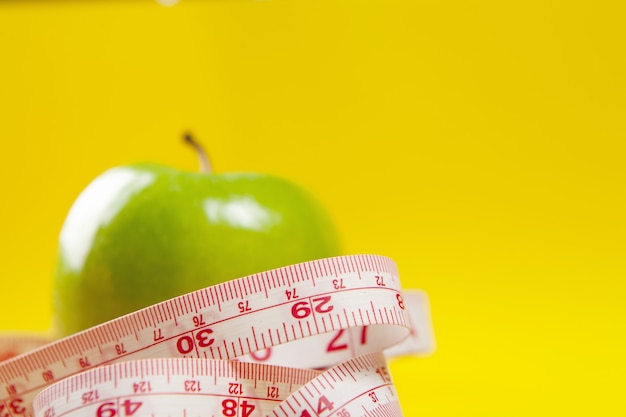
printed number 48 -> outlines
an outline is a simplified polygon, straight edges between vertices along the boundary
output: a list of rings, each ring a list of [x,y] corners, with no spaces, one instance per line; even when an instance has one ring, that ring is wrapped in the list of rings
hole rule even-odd
[[[248,404],[247,400],[242,401],[239,405],[236,400],[232,399],[226,399],[222,401],[222,412],[223,416],[228,417],[233,417],[237,416],[244,417],[249,417],[255,409],[255,405],[251,404]],[[239,406],[241,414],[236,413]]]

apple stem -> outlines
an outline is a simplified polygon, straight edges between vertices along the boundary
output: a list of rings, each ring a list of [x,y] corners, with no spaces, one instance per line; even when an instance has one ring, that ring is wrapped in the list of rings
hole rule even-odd
[[[189,144],[196,150],[198,158],[200,165],[200,171],[208,173],[212,172],[212,167],[209,159],[204,149],[193,137],[190,133],[185,133],[184,138],[185,142]]]

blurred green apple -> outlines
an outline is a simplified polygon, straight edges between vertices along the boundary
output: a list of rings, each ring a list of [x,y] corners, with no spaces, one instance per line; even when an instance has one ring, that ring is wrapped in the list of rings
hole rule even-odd
[[[54,284],[54,330],[58,336],[65,336],[166,299],[228,280],[282,266],[341,254],[340,240],[329,214],[310,192],[287,180],[257,173],[235,173],[185,172],[154,164],[143,163],[112,168],[99,176],[84,189],[70,209],[59,236],[59,252]],[[188,142],[197,147],[191,138],[187,136]],[[206,166],[207,159],[199,153]]]

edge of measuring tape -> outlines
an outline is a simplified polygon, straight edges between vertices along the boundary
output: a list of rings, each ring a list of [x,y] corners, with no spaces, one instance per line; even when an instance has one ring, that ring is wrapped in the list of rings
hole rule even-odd
[[[402,416],[393,384],[383,354],[379,352],[359,356],[337,365],[324,372],[245,362],[190,358],[153,358],[113,364],[93,369],[58,382],[35,397],[34,406],[38,416],[46,417],[74,415],[99,417],[136,414],[149,416],[196,415],[207,415],[216,412],[224,416],[292,416],[307,417],[323,415],[352,416],[363,415]]]
[[[10,331],[12,332],[3,332],[0,336],[0,363],[4,361],[25,353],[32,351],[53,341],[48,333],[40,332]]]
[[[35,411],[51,414],[45,403],[40,410],[32,410],[32,401],[37,394],[44,395],[66,379],[86,378],[96,371],[84,372],[90,369],[105,369],[115,363],[151,358],[198,358],[223,361],[230,364],[263,361],[265,366],[281,366],[289,374],[297,373],[303,368],[329,368],[351,365],[358,359],[372,365],[363,369],[370,375],[384,357],[379,352],[386,351],[390,354],[426,353],[434,347],[426,296],[416,291],[419,308],[410,314],[407,304],[411,296],[401,288],[395,263],[389,258],[377,255],[349,255],[300,263],[252,275],[209,287],[162,302],[49,344],[0,363],[0,383],[7,389],[0,396],[0,400],[10,415],[34,415]],[[96,413],[96,417],[113,417],[114,410],[107,408]],[[299,414],[288,403],[291,414],[276,415],[314,415],[305,409]],[[235,412],[234,407],[222,409],[225,416]],[[390,399],[388,410],[400,410]],[[358,394],[349,401],[357,405]],[[302,389],[312,390],[308,382]],[[353,389],[343,395],[353,395]]]

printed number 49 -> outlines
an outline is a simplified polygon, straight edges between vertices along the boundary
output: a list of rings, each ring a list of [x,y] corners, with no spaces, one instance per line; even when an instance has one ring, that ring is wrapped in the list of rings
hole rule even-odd
[[[106,402],[102,404],[97,408],[96,413],[96,417],[113,417],[117,416],[119,412],[121,416],[131,416],[139,409],[142,404],[140,401],[134,402],[127,398],[125,401],[121,403],[121,410],[117,410],[115,402]]]

